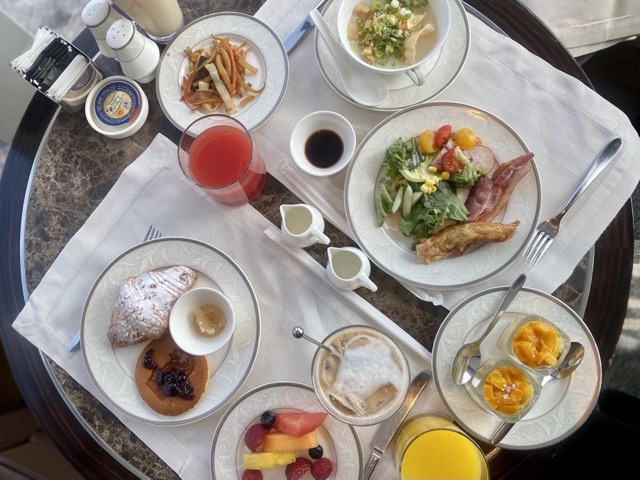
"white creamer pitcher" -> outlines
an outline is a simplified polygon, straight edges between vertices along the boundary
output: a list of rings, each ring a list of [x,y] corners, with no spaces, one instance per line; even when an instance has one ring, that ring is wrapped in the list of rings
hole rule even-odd
[[[377,291],[377,287],[369,278],[371,267],[369,259],[361,250],[351,247],[335,248],[337,247],[329,247],[327,251],[328,255],[328,261],[326,269],[329,280],[335,287],[347,290],[353,290],[362,286],[374,292]]]
[[[303,204],[287,205],[280,205],[280,212],[282,220],[281,225],[281,230],[286,241],[293,246],[304,248],[318,243],[329,244],[330,240],[323,232],[325,225],[323,217],[315,207]]]

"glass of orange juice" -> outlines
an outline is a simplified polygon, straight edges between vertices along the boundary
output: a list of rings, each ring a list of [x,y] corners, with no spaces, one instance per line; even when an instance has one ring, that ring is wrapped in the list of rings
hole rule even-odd
[[[256,198],[261,192],[266,182],[266,168],[249,132],[241,122],[229,116],[220,114],[212,114],[201,117],[190,124],[181,136],[178,146],[178,156],[181,169],[190,180],[207,191],[215,200],[228,205],[242,205]]]
[[[399,431],[396,437],[395,454],[401,480],[442,480],[446,479],[467,480],[489,480],[488,466],[484,454],[478,445],[461,429],[448,419],[431,415],[421,415],[408,420]]]

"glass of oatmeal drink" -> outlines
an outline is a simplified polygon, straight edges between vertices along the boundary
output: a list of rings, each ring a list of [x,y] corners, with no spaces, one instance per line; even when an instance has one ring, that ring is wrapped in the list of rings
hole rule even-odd
[[[312,379],[315,392],[321,404],[333,416],[346,423],[360,426],[377,424],[391,416],[402,404],[406,396],[410,379],[410,372],[406,358],[398,346],[390,337],[378,330],[367,326],[357,325],[342,328],[330,334],[322,343],[332,348],[333,354],[322,348],[318,348],[313,360],[312,369]]]
[[[168,43],[184,25],[184,20],[183,13],[179,5],[177,0],[112,0],[117,7],[132,20],[138,24],[152,40],[158,43]]]

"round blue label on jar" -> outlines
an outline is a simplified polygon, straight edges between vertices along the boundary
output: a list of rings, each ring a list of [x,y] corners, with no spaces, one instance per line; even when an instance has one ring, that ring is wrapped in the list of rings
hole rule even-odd
[[[133,122],[139,113],[141,104],[140,97],[134,86],[128,83],[121,81],[114,81],[103,86],[98,92],[94,101],[94,109],[97,119],[104,124],[111,127],[115,127],[127,124]]]

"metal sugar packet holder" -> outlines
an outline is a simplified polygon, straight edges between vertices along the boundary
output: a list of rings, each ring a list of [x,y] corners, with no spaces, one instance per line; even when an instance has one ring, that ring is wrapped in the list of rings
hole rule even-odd
[[[30,49],[11,62],[11,67],[40,92],[70,111],[75,112],[82,110],[84,103],[91,88],[102,79],[102,75],[91,59],[71,43],[61,37],[48,27],[41,27],[36,33],[33,44]]]

